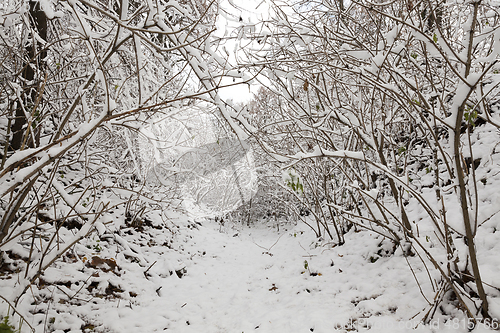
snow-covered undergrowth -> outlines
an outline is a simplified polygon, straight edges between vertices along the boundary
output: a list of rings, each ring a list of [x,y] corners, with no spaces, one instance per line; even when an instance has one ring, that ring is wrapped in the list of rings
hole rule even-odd
[[[417,253],[404,256],[401,246],[394,251],[394,244],[377,233],[354,226],[344,236],[346,243],[338,247],[335,241],[318,239],[313,231],[304,224],[293,225],[283,220],[279,229],[269,221],[252,219],[250,227],[226,221],[224,225],[194,215],[194,206],[189,214],[166,207],[148,211],[142,216],[133,217],[128,211],[142,212],[140,208],[120,204],[129,192],[112,188],[118,180],[110,176],[102,185],[112,190],[98,194],[96,200],[106,199],[114,208],[103,215],[103,225],[70,249],[37,279],[17,303],[16,309],[24,318],[19,317],[5,301],[0,301],[0,315],[9,314],[11,323],[26,333],[32,328],[37,332],[150,332],[161,331],[184,332],[409,332],[468,332],[473,323],[454,304],[452,296],[433,308],[436,292],[442,283],[440,274],[423,255],[423,262]],[[476,174],[479,188],[478,209],[480,225],[477,232],[477,253],[492,315],[500,316],[499,290],[498,215],[500,165],[495,147],[498,140],[496,131],[484,126],[475,128],[473,137],[476,156],[482,158]],[[0,295],[12,302],[26,284],[24,278],[28,244],[21,240],[4,253],[0,272]],[[446,254],[437,242],[432,225],[421,206],[410,200],[407,209],[410,219],[418,224],[417,238],[444,268],[447,262]],[[414,175],[414,184],[428,198],[434,196],[435,189],[424,185],[431,182],[432,174],[423,168]],[[83,226],[69,219],[58,231],[62,240],[76,233]],[[60,183],[77,183],[81,171],[73,170],[60,177]],[[447,207],[449,226],[455,228],[454,218],[458,205]],[[427,326],[422,324],[422,318],[432,309],[434,317]],[[456,250],[464,252],[463,238],[455,237]],[[487,325],[479,324],[472,332],[487,332]],[[82,207],[90,208],[93,203],[80,200]],[[40,230],[40,244],[45,244],[44,233]],[[52,225],[47,224],[43,227],[50,233]],[[314,225],[311,215],[306,222]]]
[[[289,7],[278,1],[267,1],[270,16],[262,22],[249,22],[247,15],[223,16],[237,25],[233,34],[211,38],[215,16],[224,14],[215,1],[206,6],[196,1],[121,2],[72,1],[8,1],[0,6],[1,55],[5,79],[0,81],[0,134],[2,146],[0,173],[0,316],[9,315],[0,325],[0,331],[22,326],[22,332],[240,332],[425,331],[479,331],[499,325],[498,231],[499,133],[498,4],[490,1],[459,1],[387,2],[373,6],[368,2],[329,2],[293,1]],[[179,119],[156,133],[148,124],[179,116],[180,109],[190,110],[198,98],[215,106],[225,135],[208,138],[208,120],[195,122],[191,131],[188,119]],[[252,107],[240,107],[217,96],[223,77],[250,84],[253,75],[271,90],[260,93]],[[215,221],[190,217],[176,209],[185,198],[221,214],[236,208],[247,211],[244,228],[229,223],[227,215]],[[279,169],[286,169],[285,186],[259,191],[265,197],[251,205],[257,181],[276,178]],[[255,171],[249,149],[235,147],[249,137],[268,153]],[[256,220],[265,216],[287,221],[277,232]],[[225,46],[232,44],[241,50],[234,67]],[[306,223],[292,227],[292,216]],[[135,144],[144,136],[144,146]]]
[[[85,240],[59,262],[45,272],[38,285],[21,300],[17,310],[30,314],[27,320],[38,331],[78,331],[148,332],[170,330],[177,332],[230,332],[234,331],[293,332],[312,331],[327,332],[371,322],[366,318],[389,325],[416,315],[425,306],[402,256],[397,254],[392,258],[381,258],[377,255],[378,245],[381,241],[368,232],[352,233],[352,246],[335,247],[317,242],[312,232],[300,226],[278,233],[264,226],[258,227],[221,230],[214,222],[204,221],[199,225],[179,216],[175,222],[179,227],[174,236],[154,222],[142,232],[129,227],[114,233],[105,233]],[[16,287],[16,278],[11,278],[2,283],[2,293]]]
[[[27,322],[38,332],[151,332],[160,331],[183,332],[344,332],[352,331],[393,332],[426,332],[467,332],[467,320],[458,313],[456,319],[437,314],[429,327],[418,323],[427,307],[414,277],[425,281],[426,270],[416,257],[405,257],[400,249],[392,256],[383,256],[387,242],[372,232],[353,229],[345,236],[349,240],[343,247],[316,240],[313,232],[303,225],[282,227],[280,232],[262,223],[249,228],[227,224],[223,227],[211,220],[192,221],[186,216],[171,212],[170,217],[172,234],[161,221],[153,220],[138,228],[125,226],[112,232],[107,231],[84,240],[50,268],[20,301],[16,309],[24,315],[23,331],[28,331]],[[0,294],[7,295],[18,286],[16,274],[2,275]],[[480,248],[485,258],[491,258],[495,249]],[[485,277],[495,273],[493,266],[486,265]],[[6,314],[9,309],[7,303],[1,303],[1,313]],[[18,318],[15,314],[10,321],[17,324]],[[430,288],[424,282],[419,288]],[[473,332],[481,332],[482,328],[478,327]]]

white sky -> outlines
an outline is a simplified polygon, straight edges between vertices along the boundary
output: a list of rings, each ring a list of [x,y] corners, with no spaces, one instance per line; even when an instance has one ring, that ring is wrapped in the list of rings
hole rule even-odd
[[[249,86],[246,84],[239,85],[225,88],[219,90],[219,94],[221,98],[225,100],[232,99],[234,103],[243,102],[241,103],[249,102],[253,98],[253,94],[258,90],[258,87],[254,85],[249,89]],[[232,79],[223,80],[223,83],[228,84],[232,83]]]
[[[243,23],[256,23],[268,18],[269,14],[269,9],[266,0],[223,0],[219,6],[230,14],[229,15],[221,10],[216,24],[218,29],[216,35],[220,37],[233,35],[236,28],[240,25],[239,18],[241,17]],[[250,87],[246,84],[224,88],[219,91],[220,97],[226,100],[231,98],[235,103],[242,102],[244,103],[249,101],[253,98],[253,94],[256,93],[259,87],[255,84]],[[237,41],[227,41],[225,45],[228,52],[232,52],[235,48]],[[229,84],[234,83],[232,79],[228,78],[222,81],[222,84]],[[233,65],[235,61],[234,55],[230,54],[230,61]],[[235,16],[236,22],[231,22],[231,14]]]

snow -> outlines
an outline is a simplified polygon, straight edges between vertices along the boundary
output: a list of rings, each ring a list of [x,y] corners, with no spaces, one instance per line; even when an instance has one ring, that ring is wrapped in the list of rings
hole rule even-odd
[[[400,247],[391,255],[383,254],[393,245],[374,232],[353,228],[345,235],[347,242],[341,246],[318,237],[304,224],[295,225],[286,221],[251,220],[251,227],[228,222],[224,225],[198,216],[189,216],[166,210],[169,230],[159,216],[151,216],[153,227],[138,231],[109,215],[93,224],[89,223],[76,233],[62,228],[58,233],[66,239],[77,239],[95,227],[97,232],[83,240],[45,271],[40,280],[19,302],[18,308],[37,332],[80,332],[93,330],[97,332],[152,332],[165,330],[179,332],[346,332],[356,329],[361,332],[467,332],[468,321],[454,308],[447,309],[455,318],[439,314],[426,326],[419,323],[430,307],[423,296],[432,301],[434,294],[426,269],[418,257],[404,257]],[[472,138],[475,156],[483,159],[477,173],[477,179],[487,178],[485,184],[480,181],[480,209],[477,247],[482,276],[491,302],[491,314],[500,315],[499,291],[491,286],[500,286],[500,263],[497,230],[500,224],[497,206],[500,200],[497,189],[493,184],[499,181],[500,161],[494,147],[499,135],[490,125],[475,128]],[[427,215],[413,200],[407,207],[408,215],[417,220],[420,234],[418,238],[444,269],[448,259],[438,250],[439,242],[430,221],[420,221]],[[363,159],[363,152],[328,151],[317,148],[298,157],[329,156],[338,158]],[[446,214],[450,226],[463,233],[457,201],[447,198]],[[0,294],[12,300],[16,288],[27,286],[22,278],[2,279]],[[72,207],[83,213],[85,208],[77,204],[57,180],[54,187]],[[27,257],[27,250],[18,244],[10,246],[13,252]],[[459,258],[465,258],[467,250],[463,243],[456,242]],[[431,206],[434,188],[421,191]],[[424,170],[421,181],[424,185],[432,175]],[[8,305],[0,301],[0,313],[8,312]],[[49,253],[43,263],[48,263],[58,253]],[[486,332],[486,325],[480,325],[473,332]],[[439,274],[431,270],[432,282],[439,278]],[[111,219],[117,223],[111,226],[105,222]],[[102,197],[102,202],[111,202],[110,198]],[[367,193],[378,195],[376,188]],[[390,210],[391,202],[384,202]]]
[[[391,30],[387,33],[386,33],[385,37],[388,45],[392,45],[396,39],[399,33],[399,28],[401,28],[397,25],[395,25],[392,30]]]
[[[6,192],[16,196],[17,188],[39,172],[53,176],[39,180],[33,188],[41,203],[26,213],[33,196],[8,209],[21,212],[14,221],[19,224],[18,232],[2,245],[0,265],[0,316],[11,311],[10,306],[23,288],[27,291],[16,303],[16,308],[35,332],[322,332],[468,332],[470,322],[452,302],[443,302],[428,326],[421,321],[437,299],[435,289],[442,278],[437,268],[444,270],[457,257],[460,271],[467,273],[468,249],[463,240],[465,232],[460,204],[452,183],[441,188],[436,177],[431,171],[420,169],[410,178],[410,168],[400,177],[395,164],[382,165],[359,145],[351,150],[327,150],[318,145],[305,149],[292,147],[293,156],[273,155],[280,161],[295,164],[307,158],[359,161],[396,181],[401,190],[401,203],[385,195],[381,179],[375,188],[364,188],[362,180],[353,179],[346,187],[380,202],[384,206],[362,225],[349,226],[343,246],[318,236],[306,225],[284,220],[247,219],[246,225],[221,219],[217,221],[196,214],[188,199],[183,197],[184,213],[178,214],[172,202],[160,203],[153,200],[160,196],[135,187],[115,189],[115,174],[123,172],[96,158],[103,179],[92,179],[92,159],[86,160],[85,178],[93,181],[94,201],[88,206],[90,193],[84,196],[85,180],[68,185],[68,177],[55,173],[59,158],[92,134],[112,111],[123,108],[123,100],[105,93],[100,104],[91,104],[82,84],[78,91],[83,98],[81,108],[85,123],[72,122],[66,126],[74,132],[68,138],[49,146],[17,152],[6,160],[1,178],[0,199],[7,200]],[[499,206],[500,156],[495,150],[499,140],[498,129],[488,125],[474,128],[471,138],[472,152],[464,149],[460,157],[480,159],[475,178],[467,174],[470,219],[478,224],[476,242],[479,265],[493,316],[500,316]],[[191,33],[163,22],[170,9],[188,15],[186,7],[174,1],[149,14],[148,24],[154,24],[153,17],[173,45],[180,46],[179,53],[193,70],[201,87],[188,87],[177,95],[178,99],[194,95],[202,99],[211,99],[237,137],[242,140],[258,130],[247,123],[248,110],[221,98],[216,91],[222,86],[212,79],[221,73],[210,72],[218,63],[226,74],[252,83],[250,72],[235,69],[218,54],[209,38],[199,42]],[[345,43],[338,52],[350,59],[369,60],[351,71],[361,73],[360,78],[380,73],[377,88],[398,91],[398,81],[384,81],[383,65],[391,66],[393,54],[384,51],[355,50]],[[102,56],[91,45],[103,37],[89,23],[75,0],[61,4],[84,22],[76,28],[87,40],[91,68],[102,86],[103,91],[108,91],[108,77],[95,61]],[[339,105],[313,127],[318,127],[336,118],[359,131],[358,137],[374,147],[375,134],[364,129],[367,117]],[[480,72],[473,72],[457,86],[451,109],[452,114],[445,122],[452,129],[457,123],[458,109],[469,96],[470,86],[479,85],[484,78]],[[397,223],[377,232],[373,225],[398,219],[404,206],[416,236],[395,247],[388,239],[389,232],[401,236],[402,230]],[[301,95],[292,84],[302,74],[297,70],[278,69],[267,68],[269,78],[283,83],[282,96],[298,101]],[[453,62],[456,56],[442,36],[415,32],[415,40],[424,42],[431,56],[446,56]],[[245,168],[244,160],[253,168],[244,176],[251,191],[229,209],[251,200],[257,179],[250,153],[246,153],[226,170]],[[129,221],[135,197],[142,198],[140,204],[158,204],[157,212],[136,215]],[[249,17],[245,11],[238,39],[243,39],[255,32],[255,12]],[[208,184],[212,197],[234,196],[218,176],[211,178],[218,185]],[[452,258],[447,258],[443,238],[443,227],[452,229],[455,249]],[[377,50],[395,44],[401,27],[396,25],[378,44]],[[154,157],[159,164],[165,158],[160,152],[177,144],[153,141]],[[195,189],[216,172],[207,167],[204,174],[188,184],[180,185]],[[289,47],[291,41],[303,45],[314,42],[315,38],[291,39],[276,37],[280,46]],[[291,168],[282,173],[283,182],[300,184],[298,172]],[[51,0],[39,0],[49,20],[58,17]],[[398,72],[409,88],[426,90],[407,74]],[[138,67],[143,68],[142,47],[138,32],[135,36]],[[176,147],[178,155],[184,156],[197,150],[188,145]],[[351,93],[359,98],[359,110],[368,109],[360,89]],[[120,160],[134,153],[132,140],[128,140]],[[84,226],[75,227],[65,226],[73,216],[79,218]],[[178,132],[183,141],[194,140],[193,131]],[[127,20],[128,0],[123,0],[120,18]],[[212,133],[200,125],[205,147]],[[109,205],[114,209],[97,215],[92,209]],[[422,252],[408,256],[410,246],[421,247]],[[298,122],[298,129],[308,131],[312,128],[305,122]],[[487,332],[488,323],[479,325],[473,332]],[[117,29],[116,42],[130,35]],[[432,254],[436,268],[423,257],[425,253]],[[220,10],[226,21],[240,21]],[[435,192],[438,187],[443,196],[441,202],[436,199]],[[406,47],[402,41],[392,52],[399,52]],[[312,32],[298,25],[297,32],[306,34]],[[261,36],[273,36],[274,32],[264,29]],[[118,196],[129,203],[118,207]],[[173,164],[169,170],[188,169]],[[210,158],[205,156],[201,160],[210,167]],[[383,130],[382,125],[371,124],[372,129]],[[362,204],[357,204],[361,215],[366,213]],[[101,115],[93,120],[96,105]],[[315,220],[304,217],[309,225],[315,225]],[[178,109],[183,104],[179,101],[171,106]],[[339,211],[344,207],[326,203]],[[14,167],[34,156],[15,171]],[[14,323],[23,322],[14,313]],[[228,0],[232,6],[241,6],[236,1]],[[284,19],[278,23],[287,26],[290,22]],[[392,215],[384,218],[383,209]],[[146,219],[136,223],[135,216]],[[472,282],[464,287],[476,288]],[[30,329],[23,324],[22,333]],[[122,88],[126,80],[120,79]]]
[[[44,280],[61,284],[34,292],[52,294],[55,302],[46,314],[51,332],[80,332],[80,327],[91,323],[97,332],[150,332],[167,330],[177,332],[343,332],[352,326],[362,331],[371,326],[370,332],[411,332],[420,320],[410,318],[420,313],[426,307],[402,254],[392,258],[379,257],[376,253],[380,240],[367,232],[352,232],[348,235],[352,241],[350,246],[336,247],[316,239],[312,231],[305,229],[305,225],[291,226],[279,232],[271,225],[262,224],[250,228],[233,225],[224,228],[212,221],[203,221],[195,228],[183,229],[169,247],[178,247],[181,251],[174,251],[164,246],[129,246],[129,250],[116,252],[116,245],[136,242],[143,237],[135,231],[125,237],[116,237],[117,244],[100,242],[103,249],[100,253],[91,253],[85,246],[79,246],[75,252],[84,262],[58,264],[46,271]],[[87,265],[93,256],[115,258],[119,269],[105,271],[107,266],[92,267]],[[34,315],[30,323],[39,333],[47,323]],[[105,293],[110,284],[120,290],[111,297],[104,298],[95,296]],[[161,231],[152,228],[147,232],[158,241],[166,237]],[[15,281],[7,280],[0,288],[1,293]],[[28,297],[19,306],[33,309]],[[433,332],[429,327],[419,327],[416,332]],[[136,254],[139,261],[130,260],[125,256]],[[86,290],[91,284],[95,286],[91,293]],[[181,278],[175,271],[185,271]],[[75,296],[71,301],[66,295]],[[184,225],[188,221],[176,221]]]
[[[456,98],[454,98],[453,103],[453,104],[450,109],[451,115],[447,118],[443,122],[449,126],[451,127],[449,128],[454,128],[456,124],[458,113],[458,109],[459,107],[468,96],[469,90],[470,92],[470,87],[466,84],[460,81],[456,89]]]
[[[36,149],[32,148],[27,148],[29,149],[21,150],[17,151],[8,158],[5,163],[5,167],[3,168],[7,168],[12,165],[17,163],[26,158],[36,151]]]
[[[372,60],[377,67],[381,67],[385,59],[385,54],[383,52],[379,52],[376,56],[372,58]]]
[[[152,332],[165,330],[179,332],[345,332],[356,329],[360,332],[467,332],[468,321],[453,309],[448,309],[458,316],[451,321],[440,313],[427,327],[419,323],[429,307],[419,290],[431,301],[434,295],[425,269],[417,257],[404,257],[400,248],[391,256],[380,255],[380,249],[390,249],[391,244],[372,232],[354,228],[345,236],[347,241],[342,247],[319,239],[304,224],[294,225],[285,221],[278,232],[275,224],[264,221],[252,221],[252,228],[230,223],[223,225],[201,218],[168,212],[172,225],[178,227],[173,235],[166,229],[149,228],[141,233],[117,223],[113,230],[100,221],[93,225],[99,232],[83,240],[70,251],[76,260],[72,261],[65,257],[46,270],[41,279],[49,285],[32,285],[32,291],[21,299],[17,309],[30,314],[27,319],[37,332],[83,332],[82,327],[93,327],[95,332]],[[486,126],[476,128],[473,134],[474,156],[483,158],[477,176],[478,180],[488,176],[486,184],[480,183],[480,208],[477,250],[483,280],[490,285],[499,286],[500,266],[497,230],[500,225],[497,213],[500,197],[493,183],[498,181],[499,159],[494,147],[499,138],[494,129]],[[429,250],[445,269],[447,259],[437,250],[438,242],[430,223],[419,222],[420,234],[419,241],[429,246]],[[461,233],[458,202],[448,199],[446,208],[449,225]],[[6,279],[0,285],[0,294],[10,299],[15,296],[12,291],[27,284],[24,280]],[[332,152],[316,149],[302,158],[322,155],[363,159],[362,153],[344,151]],[[486,285],[493,315],[500,315],[499,291]],[[411,201],[406,212],[415,219],[427,216]],[[75,203],[57,180],[54,186],[71,206]],[[456,242],[458,254],[464,259],[467,250],[462,243]],[[22,246],[12,247],[13,252],[24,256],[28,255]],[[87,233],[90,224],[74,235],[73,239]],[[0,301],[0,313],[5,313],[9,307]],[[151,224],[160,227],[163,223],[157,216]],[[473,332],[486,332],[486,326],[478,326]],[[426,172],[421,180],[424,184],[432,174]],[[422,194],[433,197],[433,188]],[[70,232],[61,228],[61,236]],[[440,276],[432,271],[433,280]],[[45,262],[55,257],[50,253]],[[411,265],[415,278],[409,268],[406,259]],[[84,211],[80,204],[75,209]],[[50,299],[49,304],[39,301]],[[369,194],[376,196],[376,189]],[[107,260],[100,265],[98,260]]]

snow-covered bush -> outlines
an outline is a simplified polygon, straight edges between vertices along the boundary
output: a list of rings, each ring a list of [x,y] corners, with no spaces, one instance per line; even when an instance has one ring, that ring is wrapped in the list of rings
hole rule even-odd
[[[139,227],[148,220],[150,213],[166,221],[164,209],[169,203],[177,205],[178,192],[174,185],[160,190],[148,186],[147,177],[151,170],[139,143],[146,137],[150,144],[161,145],[162,140],[151,140],[152,133],[140,132],[152,122],[172,118],[197,98],[214,107],[219,116],[236,128],[238,113],[220,99],[216,91],[218,84],[213,77],[230,74],[225,59],[215,52],[210,42],[213,29],[214,3],[165,1],[141,2],[124,0],[118,1],[27,1],[7,0],[0,3],[0,62],[2,66],[0,81],[0,262],[16,259],[21,266],[15,273],[20,284],[7,298],[13,305],[43,275],[44,271],[77,243],[95,230],[99,235],[115,231],[125,224]]]
[[[500,124],[496,106],[498,99],[498,3],[478,1],[461,2],[451,1],[309,1],[276,2],[269,2],[271,18],[255,27],[241,24],[238,37],[249,46],[241,49],[239,57],[245,70],[258,72],[270,93],[275,93],[275,112],[257,118],[253,134],[268,153],[282,162],[282,168],[295,167],[303,184],[303,203],[317,215],[317,225],[310,225],[317,233],[331,225],[338,228],[338,234],[330,233],[333,239],[342,245],[344,233],[350,225],[371,230],[389,239],[406,255],[418,255],[440,275],[441,283],[428,279],[434,297],[429,297],[429,310],[422,320],[429,320],[443,302],[452,302],[473,320],[480,314],[485,318],[492,316],[486,294],[495,295],[494,288],[487,291],[481,277],[477,256],[480,226],[492,218],[481,212],[490,210],[480,199],[490,192],[487,180],[492,169]]]

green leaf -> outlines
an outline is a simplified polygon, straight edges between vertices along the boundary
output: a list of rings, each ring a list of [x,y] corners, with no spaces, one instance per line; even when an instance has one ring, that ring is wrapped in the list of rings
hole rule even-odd
[[[3,322],[0,323],[0,333],[16,333],[15,328],[15,327],[9,324],[9,316],[5,316],[3,319]]]
[[[438,38],[436,34],[435,35],[434,33],[433,38],[434,43],[437,43],[438,42]]]
[[[303,188],[303,184],[300,183],[300,178],[296,175],[289,171],[289,173],[288,173],[290,177],[291,178],[286,180],[286,185],[291,188],[294,192],[299,192],[299,191],[303,193],[304,192]]]
[[[478,115],[477,111],[476,110],[472,110],[469,108],[465,109],[468,111],[464,112],[464,118],[469,125],[475,126],[475,120],[477,119]]]

